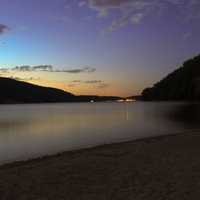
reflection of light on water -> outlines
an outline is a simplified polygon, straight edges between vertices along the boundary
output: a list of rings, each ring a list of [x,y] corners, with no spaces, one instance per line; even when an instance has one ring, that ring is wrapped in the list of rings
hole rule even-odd
[[[129,112],[127,106],[126,107],[126,120],[129,121]]]

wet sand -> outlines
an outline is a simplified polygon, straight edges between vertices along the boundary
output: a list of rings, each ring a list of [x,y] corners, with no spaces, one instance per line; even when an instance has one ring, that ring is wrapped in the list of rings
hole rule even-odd
[[[1,166],[0,169],[0,200],[59,200],[63,199],[76,200],[135,200],[195,200],[200,199],[200,133],[187,133],[189,134],[159,137],[117,144],[106,145],[93,148],[62,153],[58,155],[41,158],[23,162],[18,162]]]

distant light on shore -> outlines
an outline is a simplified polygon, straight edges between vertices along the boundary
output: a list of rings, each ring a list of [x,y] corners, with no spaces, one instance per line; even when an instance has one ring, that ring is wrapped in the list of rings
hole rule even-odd
[[[137,100],[133,99],[127,99],[124,101],[129,102],[133,102]]]
[[[126,100],[122,99],[118,99],[120,100],[117,100],[117,102],[124,102]]]
[[[117,102],[135,102],[137,100],[133,99],[121,99],[117,100]]]

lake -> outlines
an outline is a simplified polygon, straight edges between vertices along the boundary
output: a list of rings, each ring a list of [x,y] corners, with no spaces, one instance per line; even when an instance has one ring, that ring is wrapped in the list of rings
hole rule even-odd
[[[119,103],[71,103],[49,104],[34,104],[12,105],[0,105],[0,164],[20,160],[24,160],[41,156],[53,154],[68,150],[90,147],[102,144],[125,141],[153,136],[187,132],[188,131],[200,130],[200,104],[195,103],[159,102],[161,103],[147,102]]]

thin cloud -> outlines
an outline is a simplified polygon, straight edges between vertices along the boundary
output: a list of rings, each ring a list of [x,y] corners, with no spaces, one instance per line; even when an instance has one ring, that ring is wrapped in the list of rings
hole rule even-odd
[[[95,84],[102,83],[102,81],[100,80],[88,80],[90,81],[86,81],[83,83],[90,84]]]
[[[74,73],[92,73],[96,71],[96,69],[91,67],[83,67],[85,68],[76,69],[66,70],[62,70],[61,72]],[[59,70],[57,71],[60,72]]]
[[[72,83],[79,83],[90,84],[94,84],[103,83],[103,81],[101,80],[85,80],[87,81],[79,80],[73,80]]]
[[[80,85],[81,84],[86,84],[91,85],[97,88],[98,89],[102,89],[110,86],[109,85],[109,84],[105,82],[102,80],[74,80],[67,86],[71,87],[75,87]]]
[[[14,79],[20,81],[31,81],[40,80],[39,76],[38,78],[30,77],[24,78],[13,76],[9,76],[9,78]]]
[[[115,8],[123,5],[129,3],[133,2],[133,0],[105,0],[107,1],[103,0],[89,0],[89,3],[90,7],[97,8],[95,9],[104,8]]]
[[[154,5],[155,7],[155,0],[106,0],[108,1],[101,0],[90,0],[88,1],[88,5],[91,9],[95,9],[98,13],[97,16],[105,16],[109,15],[109,11],[112,10],[116,10],[120,13],[119,17],[113,19],[112,24],[103,31],[107,32],[111,32],[121,27],[125,26],[129,24],[139,24],[147,15]]]
[[[13,68],[0,68],[0,71],[3,72],[17,71],[22,72],[34,72],[36,71],[45,72],[64,73],[75,73],[73,74],[82,73],[92,73],[96,71],[96,69],[91,67],[87,67],[74,69],[66,70],[61,69],[63,70],[53,69],[55,68],[51,65],[42,65],[34,66],[24,65],[22,66],[17,66]]]
[[[80,80],[73,80],[72,83],[80,83],[82,81]]]
[[[43,65],[33,66],[26,65],[22,66],[16,66],[16,67],[11,69],[11,70],[16,71],[24,71],[22,72],[29,71],[53,71],[53,66],[49,65]]]
[[[106,83],[102,83],[98,85],[99,90],[100,89],[103,89],[109,87],[110,85]]]
[[[6,42],[1,42],[0,45],[0,49],[2,47],[6,47],[7,43],[6,45]]]
[[[9,31],[9,27],[7,25],[1,24],[0,25],[0,34],[2,34],[8,31]]]
[[[0,72],[3,73],[8,73],[9,71],[9,69],[7,68],[0,68]]]
[[[80,1],[78,4],[79,7],[82,7],[86,5],[87,4],[86,1]]]
[[[196,19],[200,20],[200,0],[87,0],[87,4],[89,8],[97,11],[97,17],[107,17],[111,10],[118,11],[118,17],[114,17],[109,27],[107,27],[103,32],[111,32],[121,27],[123,27],[129,24],[140,24],[147,16],[152,15],[158,15],[166,9],[163,8],[169,8],[174,7],[177,12],[177,16],[180,16],[180,19],[185,20],[189,20]]]
[[[139,24],[143,18],[144,16],[144,14],[142,13],[138,13],[134,15],[130,18],[130,21],[134,24]]]

